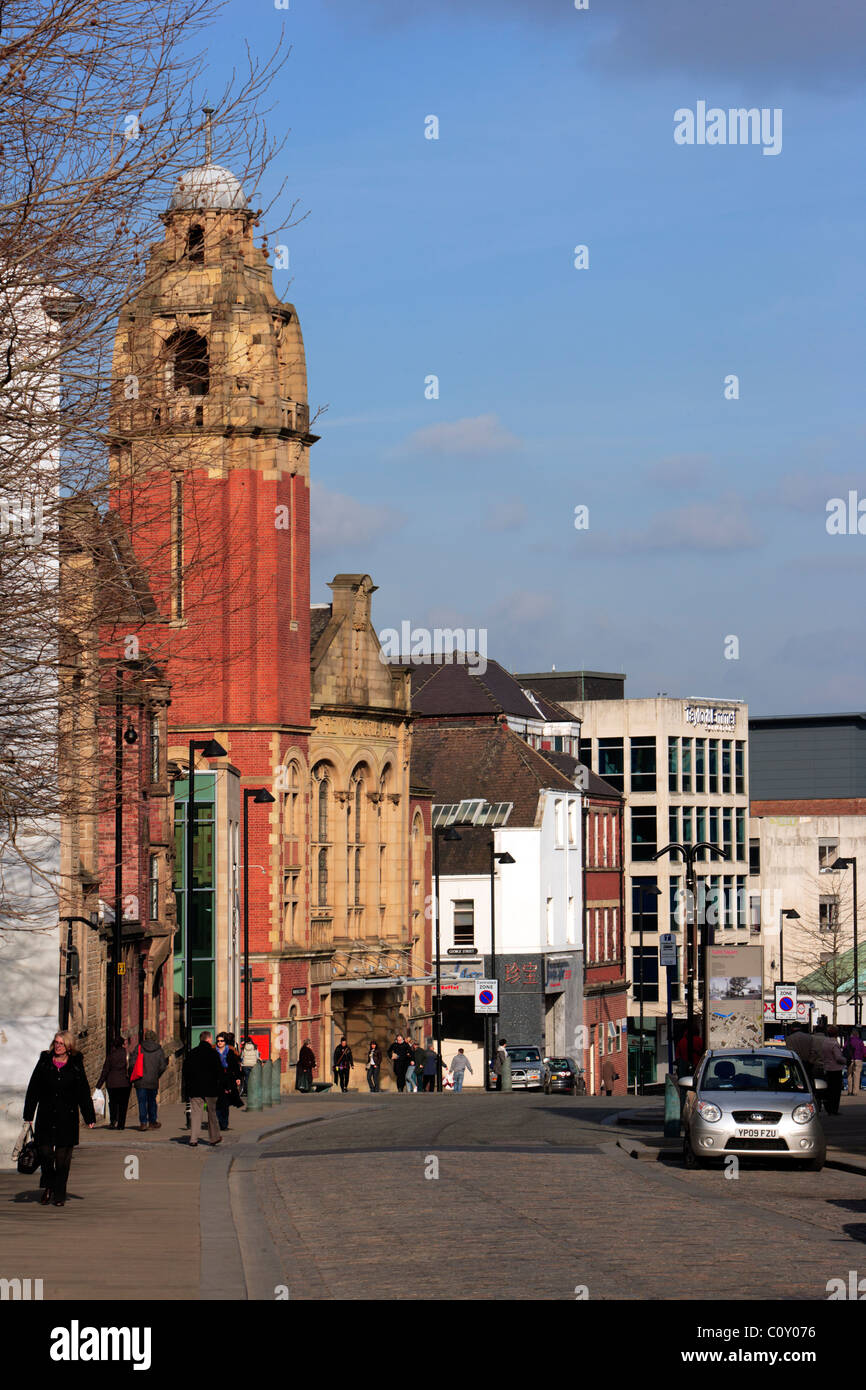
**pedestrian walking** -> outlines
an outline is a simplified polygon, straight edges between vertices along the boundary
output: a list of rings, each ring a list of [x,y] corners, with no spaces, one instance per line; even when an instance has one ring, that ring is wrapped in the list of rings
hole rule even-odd
[[[116,1034],[112,1040],[96,1085],[97,1090],[106,1085],[108,1092],[110,1122],[108,1128],[121,1130],[125,1128],[131,1088],[129,1053],[120,1035]]]
[[[494,1063],[494,1073],[496,1080],[496,1091],[502,1091],[502,1079],[503,1067],[507,1059],[507,1040],[502,1037],[497,1048]]]
[[[413,1050],[402,1034],[398,1033],[394,1041],[389,1048],[387,1054],[392,1064],[398,1091],[403,1092],[405,1087],[407,1070],[413,1054]]]
[[[604,1059],[601,1066],[602,1088],[602,1093],[606,1096],[612,1096],[614,1092],[614,1082],[619,1079],[619,1075],[616,1070],[613,1057],[608,1054]]]
[[[407,1089],[416,1094],[421,1088],[422,1084],[423,1070],[427,1054],[420,1041],[414,1044],[409,1040],[411,1054],[406,1075]]]
[[[850,1096],[859,1093],[862,1088],[862,1074],[864,1059],[866,1059],[866,1048],[858,1028],[853,1028],[845,1049],[848,1071],[848,1092]]]
[[[473,1075],[473,1070],[463,1048],[459,1048],[457,1054],[452,1060],[450,1069],[453,1077],[453,1088],[456,1093],[462,1091],[466,1071]]]
[[[296,1091],[303,1092],[311,1092],[313,1088],[313,1076],[316,1065],[316,1057],[311,1047],[309,1039],[305,1039],[300,1050],[296,1066]]]
[[[161,1127],[157,1113],[157,1100],[159,1079],[168,1066],[168,1059],[160,1046],[155,1032],[149,1030],[144,1033],[144,1040],[139,1051],[141,1063],[141,1074],[133,1083],[136,1090],[139,1113],[139,1130],[157,1129]]]
[[[229,1039],[232,1035],[222,1032],[216,1038],[216,1050],[223,1068],[223,1082],[221,1090],[218,1094],[216,1110],[220,1130],[227,1130],[229,1126],[229,1107],[242,1107],[238,1088],[241,1077],[240,1061],[236,1049],[231,1046]]]
[[[786,1040],[788,1048],[798,1056],[804,1067],[812,1089],[817,1110],[821,1112],[823,1105],[823,1092],[817,1091],[814,1084],[818,1070],[823,1080],[823,1066],[816,1070],[818,1059],[815,1042],[815,1035],[811,1034],[803,1025],[796,1025]]]
[[[190,1107],[190,1135],[189,1146],[194,1147],[198,1142],[205,1102],[207,1106],[209,1142],[214,1145],[222,1142],[218,1128],[217,1103],[224,1087],[225,1073],[221,1059],[214,1046],[212,1032],[203,1031],[198,1046],[192,1049],[183,1066],[183,1083]]]
[[[345,1037],[343,1037],[334,1052],[333,1065],[335,1074],[339,1081],[341,1092],[345,1093],[348,1089],[349,1075],[354,1066],[353,1055]]]
[[[79,1112],[90,1129],[95,1126],[95,1114],[83,1061],[71,1032],[60,1031],[55,1034],[51,1047],[41,1054],[28,1084],[23,1113],[25,1124],[35,1120],[35,1135],[41,1166],[42,1205],[52,1203],[59,1208],[65,1205],[72,1152],[79,1140]]]
[[[427,1052],[423,1065],[422,1073],[423,1089],[426,1092],[435,1092],[436,1088],[436,1082],[439,1066],[439,1058],[436,1052],[431,1048]]]
[[[379,1093],[379,1079],[382,1057],[382,1051],[374,1041],[370,1041],[366,1067],[367,1080],[370,1092]]]
[[[690,1031],[685,1031],[677,1044],[675,1055],[676,1059],[676,1069],[678,1077],[687,1076],[694,1073],[694,1069],[704,1050],[704,1042],[697,1022],[692,1022]]]
[[[241,1095],[246,1097],[248,1089],[248,1081],[250,1073],[260,1060],[259,1050],[248,1035],[244,1040],[240,1058],[242,1075],[242,1084]]]
[[[825,1111],[830,1115],[838,1115],[842,1086],[842,1074],[847,1062],[838,1041],[838,1029],[833,1025],[828,1025],[825,1033],[815,1033],[817,1055],[823,1068],[827,1088],[824,1094]]]

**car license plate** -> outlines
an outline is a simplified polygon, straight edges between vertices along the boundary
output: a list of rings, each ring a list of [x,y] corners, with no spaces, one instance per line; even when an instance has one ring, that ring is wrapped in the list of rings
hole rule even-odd
[[[741,1139],[750,1139],[759,1138],[774,1139],[778,1136],[776,1129],[760,1128],[747,1128],[738,1130],[737,1137]]]

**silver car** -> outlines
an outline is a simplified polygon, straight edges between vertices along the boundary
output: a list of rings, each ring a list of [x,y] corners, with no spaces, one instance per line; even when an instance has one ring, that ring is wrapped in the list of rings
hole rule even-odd
[[[532,1046],[506,1045],[506,1051],[511,1061],[511,1070],[512,1090],[523,1089],[543,1089],[544,1067],[540,1048]]]
[[[826,1142],[812,1088],[798,1055],[787,1049],[776,1047],[752,1049],[718,1049],[705,1052],[694,1076],[681,1077],[679,1084],[686,1092],[682,1118],[684,1130],[683,1150],[686,1167],[693,1168],[728,1155],[770,1157],[799,1162],[816,1172],[825,1165]],[[815,1089],[826,1089],[826,1082],[815,1080]]]

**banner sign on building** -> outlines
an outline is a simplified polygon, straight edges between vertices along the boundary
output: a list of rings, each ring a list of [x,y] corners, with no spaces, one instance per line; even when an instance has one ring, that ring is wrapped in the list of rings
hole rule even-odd
[[[733,708],[721,708],[713,706],[699,706],[686,703],[684,707],[684,716],[686,723],[696,726],[702,726],[714,728],[732,728],[736,727],[737,710]]]
[[[735,947],[712,946],[708,948],[709,997],[709,1035],[705,1045],[713,1048],[736,1047],[760,1047],[763,1043],[764,1002],[763,997],[763,948],[759,945]]]

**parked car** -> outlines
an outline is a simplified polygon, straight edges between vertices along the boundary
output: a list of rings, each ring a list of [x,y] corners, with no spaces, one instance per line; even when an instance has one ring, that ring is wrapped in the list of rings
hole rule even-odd
[[[678,1083],[686,1092],[683,1114],[683,1153],[686,1166],[692,1168],[726,1155],[771,1157],[804,1163],[810,1170],[819,1171],[825,1162],[826,1142],[811,1084],[799,1059],[789,1048],[762,1048],[750,1049],[715,1049],[704,1053],[694,1076],[684,1075]],[[815,1089],[826,1089],[826,1083],[816,1078]]]
[[[577,1062],[568,1057],[544,1058],[543,1089],[547,1095],[555,1091],[573,1094],[585,1094],[586,1090],[582,1070]]]

